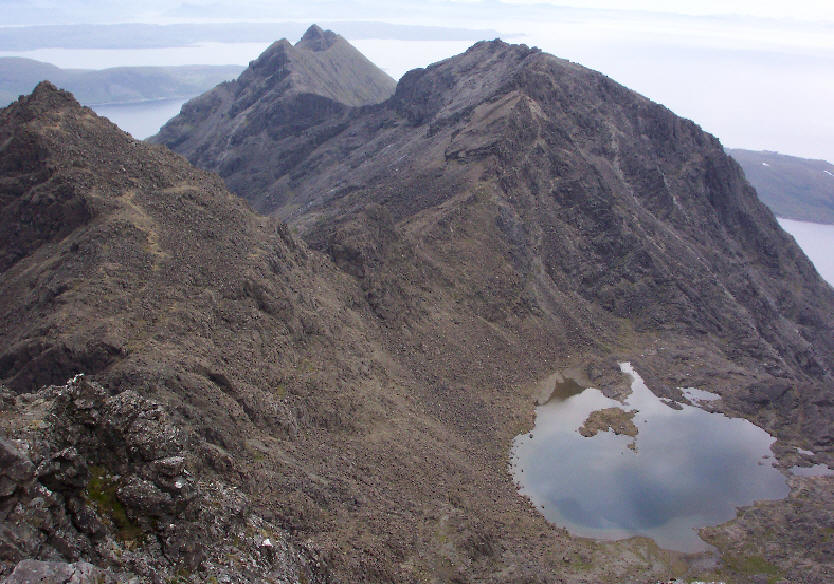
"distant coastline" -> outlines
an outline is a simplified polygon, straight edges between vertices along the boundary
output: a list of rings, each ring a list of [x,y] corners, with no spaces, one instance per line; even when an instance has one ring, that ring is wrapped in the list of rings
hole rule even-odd
[[[733,157],[741,166],[748,181],[755,187],[760,198],[778,217],[812,223],[834,225],[834,165],[823,159],[811,159],[785,155],[774,151],[757,151],[741,149],[726,149],[727,153]]]
[[[163,67],[122,67],[103,69],[64,69],[47,62],[19,57],[0,57],[0,106],[15,102],[20,95],[28,94],[41,80],[48,80],[57,86],[71,91],[81,104],[88,105],[140,104],[164,100],[175,100],[196,96],[226,80],[235,78],[244,68],[238,65],[194,65]]]

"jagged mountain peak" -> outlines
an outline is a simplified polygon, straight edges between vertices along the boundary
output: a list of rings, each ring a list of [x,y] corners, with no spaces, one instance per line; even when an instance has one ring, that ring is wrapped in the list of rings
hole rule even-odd
[[[169,121],[151,141],[174,145],[182,151],[188,151],[206,160],[243,143],[249,144],[254,148],[279,124],[290,123],[295,133],[331,114],[346,108],[380,103],[392,95],[396,84],[392,79],[340,36],[313,25],[295,46],[284,39],[272,44],[236,80],[224,83],[185,104],[180,114]],[[227,160],[227,164],[233,165],[235,161]]]
[[[47,80],[42,80],[34,89],[31,95],[27,96],[22,96],[25,103],[30,104],[48,104],[57,107],[69,105],[79,105],[74,96],[69,92],[58,88],[51,82]]]
[[[20,97],[18,101],[14,105],[13,111],[20,115],[34,116],[45,111],[76,107],[81,109],[81,106],[70,92],[58,88],[51,82],[47,80],[42,80],[35,88],[31,94]]]
[[[319,52],[327,50],[340,41],[345,42],[343,38],[339,35],[330,30],[325,30],[313,23],[308,29],[301,38],[299,42],[295,45],[296,48]]]
[[[356,58],[357,51],[342,37],[329,30],[325,30],[316,25],[312,25],[305,33],[299,41],[293,44],[287,39],[283,38],[272,43],[264,52],[251,62],[250,69],[269,75],[274,73],[277,69],[276,65],[284,65],[295,69],[299,77],[314,72],[303,70],[311,64],[305,60],[305,54],[314,53],[338,52],[341,47],[340,54],[335,57],[339,59],[347,59]]]
[[[518,86],[517,79],[535,62],[545,56],[537,49],[532,49],[522,44],[509,44],[499,39],[477,42],[465,52],[423,68],[411,70],[404,75],[397,86],[393,104],[414,123],[423,123],[438,115],[443,117],[492,99],[497,95],[511,91]],[[566,63],[554,57],[547,56],[557,62]]]

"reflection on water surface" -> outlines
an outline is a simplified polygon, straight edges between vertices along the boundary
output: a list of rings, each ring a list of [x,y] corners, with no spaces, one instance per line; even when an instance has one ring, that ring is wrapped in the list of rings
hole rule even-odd
[[[566,528],[576,535],[604,539],[619,539],[639,535],[651,537],[663,548],[692,552],[708,549],[694,530],[733,519],[737,507],[762,499],[780,499],[788,494],[785,477],[766,460],[773,438],[747,420],[733,419],[685,404],[670,407],[651,392],[628,364],[622,364],[621,369],[632,377],[632,392],[625,404],[607,398],[597,389],[583,389],[574,381],[558,384],[551,400],[537,408],[537,420],[533,432],[515,438],[513,450],[513,472],[523,491],[550,521]],[[577,431],[592,411],[614,407],[638,411],[633,420],[638,429],[635,452],[627,448],[633,438],[604,431],[592,437],[582,437]]]

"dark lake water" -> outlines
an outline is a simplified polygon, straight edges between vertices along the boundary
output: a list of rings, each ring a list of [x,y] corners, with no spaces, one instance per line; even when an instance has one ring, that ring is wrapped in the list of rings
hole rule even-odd
[[[733,419],[686,404],[678,411],[657,398],[626,363],[622,370],[633,377],[632,392],[625,405],[605,397],[599,390],[560,385],[561,393],[537,409],[537,422],[531,434],[517,437],[513,448],[513,473],[522,490],[537,505],[548,520],[580,536],[601,539],[620,539],[638,535],[652,537],[661,547],[688,552],[702,551],[709,547],[698,537],[696,529],[735,518],[737,507],[762,499],[781,499],[789,493],[785,477],[771,465],[769,445],[775,440],[762,430],[744,419]],[[633,438],[604,431],[588,439],[576,432],[591,411],[614,407],[638,411],[633,420],[638,429],[635,451],[628,447]],[[711,399],[709,392],[687,392],[691,401]]]

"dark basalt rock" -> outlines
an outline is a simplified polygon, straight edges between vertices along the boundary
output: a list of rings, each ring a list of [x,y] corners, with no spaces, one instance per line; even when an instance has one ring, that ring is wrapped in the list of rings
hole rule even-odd
[[[161,406],[129,391],[109,396],[104,388],[79,376],[63,386],[52,386],[37,393],[19,396],[6,414],[26,418],[44,414],[43,424],[37,428],[19,428],[18,446],[4,439],[0,444],[0,458],[7,464],[2,471],[0,553],[5,571],[14,568],[4,582],[98,583],[171,579],[184,571],[201,571],[200,579],[232,578],[236,581],[280,581],[290,574],[302,573],[316,583],[322,581],[322,568],[308,568],[304,550],[297,547],[290,535],[250,514],[248,500],[222,484],[204,481],[186,461],[183,437],[186,431],[178,427]],[[260,541],[236,542],[228,538],[229,531],[243,527],[270,534],[269,554],[265,553]],[[246,558],[245,566],[220,568],[230,552]]]
[[[119,581],[109,572],[101,570],[86,562],[68,563],[53,561],[23,560],[16,567],[14,571],[8,578],[4,580],[5,584],[114,584]]]

